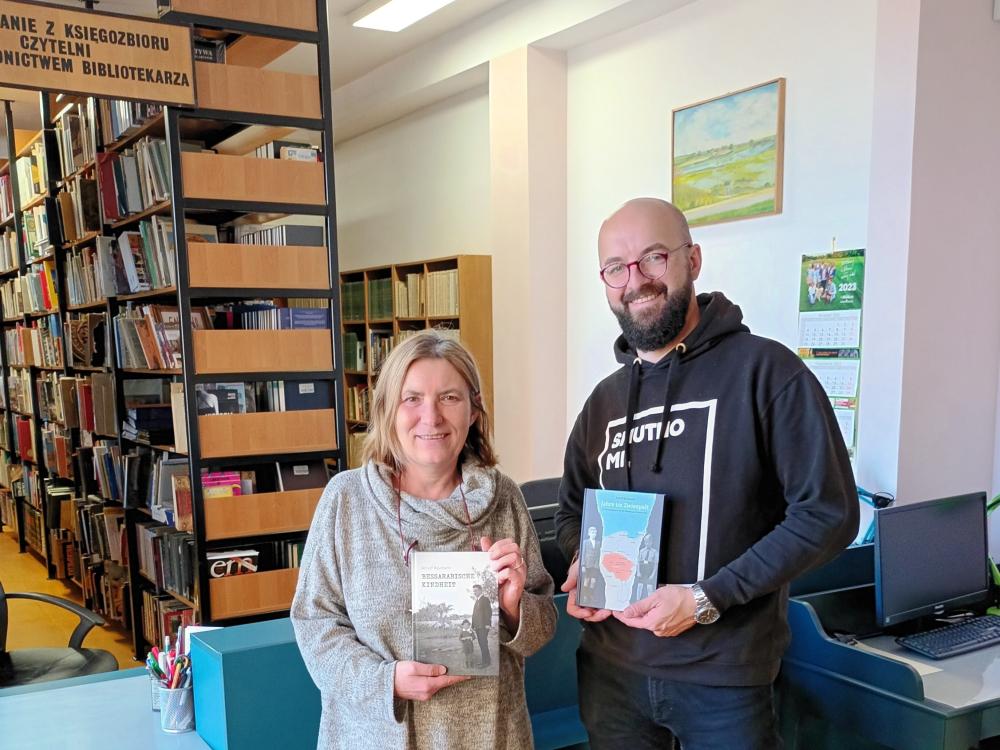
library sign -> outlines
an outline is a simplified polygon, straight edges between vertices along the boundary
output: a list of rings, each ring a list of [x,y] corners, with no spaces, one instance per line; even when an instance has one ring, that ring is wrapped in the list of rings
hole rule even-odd
[[[100,13],[76,11],[48,5],[0,0],[0,84],[20,88],[149,101],[177,105],[196,105],[190,27]]]

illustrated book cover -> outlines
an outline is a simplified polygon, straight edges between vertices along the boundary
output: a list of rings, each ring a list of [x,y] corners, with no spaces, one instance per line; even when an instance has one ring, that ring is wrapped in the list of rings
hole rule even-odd
[[[665,495],[659,494],[587,488],[584,493],[579,560],[579,574],[577,586],[577,603],[582,606],[619,611],[648,596],[656,590]]]
[[[414,550],[410,551],[414,660],[422,663],[445,665],[448,675],[497,676],[499,671],[498,593],[496,575],[490,570],[488,552],[438,552]]]

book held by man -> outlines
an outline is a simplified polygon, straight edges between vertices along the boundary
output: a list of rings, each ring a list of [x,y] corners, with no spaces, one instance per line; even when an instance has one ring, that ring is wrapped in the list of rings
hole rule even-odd
[[[496,576],[490,568],[488,552],[441,552],[413,550],[409,553],[411,577],[411,606],[413,625],[414,660],[422,663],[445,665],[448,675],[496,676],[499,672],[498,596]]]
[[[584,493],[579,554],[579,572],[577,584],[577,603],[581,606],[619,611],[648,596],[656,590],[664,507],[664,495],[660,494],[587,488]]]

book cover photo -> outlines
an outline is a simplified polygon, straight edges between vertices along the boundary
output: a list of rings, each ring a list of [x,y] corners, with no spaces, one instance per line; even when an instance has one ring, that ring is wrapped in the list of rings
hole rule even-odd
[[[659,494],[587,488],[584,493],[577,591],[577,603],[582,606],[620,611],[653,593],[656,589],[665,495]]]
[[[445,665],[448,675],[483,676],[497,676],[499,672],[498,598],[496,575],[490,570],[488,552],[435,552],[414,550],[410,557],[414,653],[413,660],[424,663]]]

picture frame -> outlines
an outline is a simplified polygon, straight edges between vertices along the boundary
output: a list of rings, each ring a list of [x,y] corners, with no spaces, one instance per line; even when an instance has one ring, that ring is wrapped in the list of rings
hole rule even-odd
[[[672,111],[671,164],[671,200],[685,215],[692,227],[779,214],[782,210],[784,126],[786,81],[783,77],[679,108]]]

